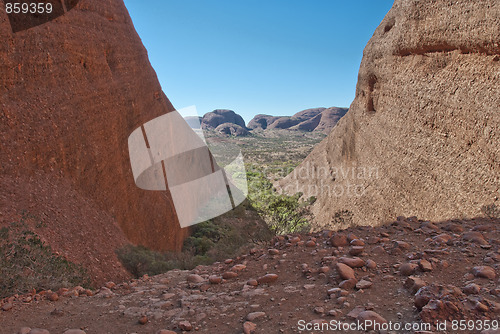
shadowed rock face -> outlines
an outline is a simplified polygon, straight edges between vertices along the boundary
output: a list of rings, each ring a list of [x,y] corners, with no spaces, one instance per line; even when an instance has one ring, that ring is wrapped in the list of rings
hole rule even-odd
[[[449,2],[440,0],[427,2],[397,0],[365,48],[356,91],[356,97],[345,117],[341,119],[330,135],[316,148],[297,170],[282,181],[279,185],[290,193],[301,191],[307,196],[317,196],[313,209],[320,225],[343,223],[376,224],[401,215],[422,217],[426,219],[439,220],[451,217],[468,217],[480,215],[482,206],[498,202],[500,166],[500,117],[498,112],[500,81],[500,3],[494,0]]]
[[[265,129],[276,120],[282,117],[278,116],[273,116],[261,114],[257,114],[248,124],[248,128],[253,129]]]
[[[214,129],[221,125],[225,123],[230,123],[235,124],[245,129],[246,129],[245,123],[242,117],[231,110],[218,109],[204,115],[202,119],[201,125],[203,129]]]
[[[222,134],[234,136],[246,136],[250,133],[249,132],[246,128],[242,127],[239,125],[231,123],[223,123],[216,128],[215,131],[220,133]]]
[[[157,249],[180,249],[188,231],[179,228],[171,201],[164,192],[143,191],[135,186],[129,160],[127,140],[130,133],[145,122],[174,109],[162,91],[140,39],[135,30],[122,0],[82,0],[70,11],[57,19],[31,29],[13,33],[5,12],[0,12],[0,99],[0,181],[4,187],[0,192],[0,225],[18,217],[19,210],[26,209],[46,219],[49,226],[46,235],[64,235],[65,245],[51,245],[56,249],[69,250],[93,243],[88,249],[93,253],[82,256],[108,257],[116,260],[113,249],[102,244],[118,246],[128,241]],[[54,192],[59,192],[58,184],[65,184],[64,192],[72,199],[59,196],[44,196],[44,186]],[[115,231],[106,237],[97,235],[102,224]],[[82,235],[66,233],[64,225],[73,225],[70,230],[80,230]],[[84,209],[70,207],[80,202]],[[108,253],[98,253],[105,247]]]

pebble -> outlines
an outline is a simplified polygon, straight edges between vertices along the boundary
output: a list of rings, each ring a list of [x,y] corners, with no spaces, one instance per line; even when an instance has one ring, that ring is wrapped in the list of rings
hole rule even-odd
[[[257,282],[260,284],[267,284],[275,282],[278,278],[278,275],[274,274],[267,274],[257,279]]]
[[[116,287],[116,284],[115,283],[110,281],[110,282],[105,283],[105,285],[104,286],[109,289],[112,289]]]
[[[380,241],[380,238],[376,236],[371,236],[367,239],[367,243],[371,245],[376,244]]]
[[[182,321],[180,322],[179,322],[178,326],[181,330],[186,331],[191,331],[193,328],[192,324],[188,321]]]
[[[365,261],[362,259],[358,257],[350,258],[345,257],[341,257],[339,260],[339,262],[347,265],[352,268],[359,268],[364,266],[365,265]]]
[[[487,266],[477,266],[472,269],[472,273],[477,277],[490,279],[494,279],[496,276],[495,270],[491,267]]]
[[[347,265],[343,263],[337,263],[336,266],[336,268],[341,278],[345,280],[354,279],[355,279],[355,274],[353,269]]]
[[[364,247],[362,246],[352,246],[349,251],[349,254],[355,256],[360,254],[364,251]]]
[[[19,330],[18,334],[29,334],[29,333],[31,330],[31,328],[27,327],[23,327]]]
[[[474,283],[469,283],[471,284],[466,285],[463,290],[465,294],[478,294],[480,291],[480,286]]]
[[[330,243],[331,241],[332,246],[336,247],[340,247],[347,246],[348,244],[347,236],[346,236],[343,234],[336,234],[330,238]]]
[[[8,311],[12,309],[13,308],[13,304],[8,302],[2,305],[2,310],[4,311]]]
[[[200,283],[204,282],[204,279],[199,275],[195,274],[191,274],[187,276],[186,280],[191,283]]]
[[[481,334],[500,334],[500,329],[491,329],[487,330],[484,330],[479,333]]]
[[[411,276],[409,277],[408,277],[404,284],[404,287],[409,290],[412,294],[414,294],[421,288],[426,285],[425,281],[424,281],[420,278],[412,276]]]
[[[475,231],[471,231],[463,234],[462,238],[467,241],[468,241],[479,244],[480,245],[488,245],[488,243],[485,239],[482,233]]]
[[[330,271],[330,267],[328,266],[322,266],[321,268],[320,266],[319,272],[322,273],[326,273]]]
[[[350,243],[351,246],[363,246],[365,245],[364,241],[363,241],[359,239],[353,239]]]
[[[66,330],[63,334],[86,334],[86,332],[82,330],[78,329],[70,329]]]
[[[59,295],[57,293],[53,292],[54,293],[51,293],[47,295],[47,299],[54,302],[58,300],[59,299]]]
[[[477,300],[475,307],[475,309],[481,312],[487,312],[489,310],[488,306],[487,306],[482,303],[478,301]]]
[[[441,234],[431,238],[436,242],[441,244],[445,244],[447,243],[453,239],[450,235],[446,234]]]
[[[212,276],[209,276],[209,282],[212,284],[220,284],[222,281],[222,277],[214,275],[210,275]]]
[[[314,313],[319,314],[324,314],[324,312],[325,312],[323,307],[315,307],[314,309]]]
[[[259,284],[257,280],[253,279],[251,279],[247,281],[247,285],[252,286],[257,286]]]
[[[235,272],[229,271],[228,272],[224,272],[222,275],[222,278],[225,279],[232,279],[237,277],[239,275]]]
[[[249,321],[253,321],[259,318],[266,316],[266,313],[264,312],[252,312],[247,315],[246,318]]]
[[[246,321],[243,325],[243,330],[244,334],[250,334],[254,333],[257,327],[258,326],[254,323],[249,321]]]
[[[306,242],[305,245],[307,247],[314,247],[316,246],[316,242],[315,242],[311,240],[310,240]]]
[[[138,321],[139,324],[144,325],[148,322],[148,317],[144,315],[145,316],[140,317]]]
[[[406,250],[410,249],[410,244],[406,242],[402,241],[395,241],[394,243],[394,247],[397,248],[401,249],[402,250]]]
[[[375,269],[377,266],[376,262],[370,259],[366,261],[366,267],[369,269]]]
[[[367,289],[372,287],[373,283],[367,280],[362,279],[362,280],[357,283],[356,286],[357,289]]]
[[[230,270],[231,271],[237,272],[246,269],[246,266],[242,264],[236,264],[238,265],[234,265]]]
[[[424,259],[420,260],[418,264],[420,269],[424,272],[427,272],[432,271],[433,268],[431,263],[427,260]]]
[[[349,279],[342,281],[339,285],[340,288],[345,290],[349,290],[353,289],[356,285],[357,284],[357,280],[354,278],[350,278],[352,279]]]
[[[417,264],[413,263],[403,263],[399,268],[400,274],[404,276],[409,276],[415,273],[418,267],[419,267]]]
[[[361,306],[357,306],[346,315],[348,318],[352,319],[356,319],[359,315],[361,312],[365,311],[365,308]]]
[[[371,322],[380,324],[387,323],[387,320],[385,319],[377,313],[373,311],[363,311],[356,317],[357,321],[364,322],[371,321]],[[367,325],[367,329],[373,329],[374,327],[373,325],[369,327]]]
[[[269,249],[268,252],[270,255],[278,255],[280,253],[279,250],[275,249]]]
[[[175,332],[170,330],[164,329],[160,330],[159,330],[154,334],[178,334]]]
[[[50,332],[48,330],[35,328],[36,329],[31,329],[29,333],[30,334],[50,334]]]

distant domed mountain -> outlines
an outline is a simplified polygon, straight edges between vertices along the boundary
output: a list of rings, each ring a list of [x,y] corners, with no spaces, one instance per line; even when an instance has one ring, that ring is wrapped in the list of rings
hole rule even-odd
[[[231,110],[223,109],[218,109],[203,115],[201,122],[201,127],[204,129],[208,129],[210,130],[215,129],[219,126],[226,123],[236,124],[245,129],[246,129],[245,121],[242,117]]]
[[[285,129],[312,132],[310,131],[318,131],[328,133],[335,125],[342,116],[344,116],[348,109],[344,108],[330,107],[332,108],[314,108],[301,111],[291,116],[273,116],[260,114],[255,116],[248,124],[248,128],[253,130],[258,129],[264,130],[269,129]]]
[[[290,130],[310,132],[313,131],[329,133],[342,116],[344,116],[348,109],[344,108],[330,107],[332,108],[314,108],[303,110],[291,116],[275,116],[260,114],[256,115],[246,126],[243,118],[232,110],[222,109],[217,109],[204,115],[203,117],[186,117],[185,119],[191,127],[199,128],[199,123],[201,123],[201,129],[213,131],[221,134],[235,136],[245,136],[250,134],[254,130]]]

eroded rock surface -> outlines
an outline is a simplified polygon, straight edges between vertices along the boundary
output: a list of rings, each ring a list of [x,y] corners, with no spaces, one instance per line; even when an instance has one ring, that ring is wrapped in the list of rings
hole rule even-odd
[[[397,0],[365,48],[354,101],[345,117],[341,119],[327,139],[320,143],[302,164],[290,175],[280,183],[281,188],[290,193],[303,192],[306,198],[316,195],[317,199],[313,207],[319,226],[345,226],[351,224],[375,224],[394,219],[400,215],[424,217],[435,221],[454,217],[474,217],[480,215],[482,206],[498,203],[500,166],[500,116],[498,112],[500,83],[500,3],[494,0],[476,1],[440,1]]]
[[[170,198],[165,193],[141,190],[135,186],[130,165],[127,140],[130,133],[145,122],[174,109],[162,90],[122,0],[86,0],[80,2],[68,13],[48,23],[15,33],[11,29],[7,16],[4,11],[0,11],[0,151],[0,227],[19,219],[23,210],[40,218],[48,227],[37,232],[57,251],[89,268],[94,279],[101,282],[107,278],[123,279],[127,275],[117,260],[114,250],[130,241],[158,249],[180,249],[187,232],[179,227]]]

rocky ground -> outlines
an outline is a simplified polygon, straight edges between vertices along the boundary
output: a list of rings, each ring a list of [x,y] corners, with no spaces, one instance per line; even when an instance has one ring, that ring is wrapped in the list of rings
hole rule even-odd
[[[370,319],[379,322],[421,323],[448,320],[447,330],[433,328],[426,331],[385,331],[391,333],[498,333],[498,331],[480,331],[478,326],[461,331],[451,327],[451,320],[496,320],[500,317],[500,281],[498,277],[500,262],[500,246],[499,219],[455,220],[437,223],[408,218],[399,218],[396,222],[378,227],[357,227],[337,232],[327,231],[306,235],[292,235],[276,237],[268,248],[251,250],[248,254],[208,266],[200,266],[191,271],[176,270],[160,275],[118,284],[110,282],[97,291],[86,290],[80,287],[56,292],[44,291],[3,299],[0,304],[0,332],[5,334],[20,333],[44,334],[49,333],[179,333],[190,332],[213,333],[303,333],[312,331],[301,330],[301,319],[313,326],[332,321],[352,322]],[[334,334],[347,331],[328,331]]]

